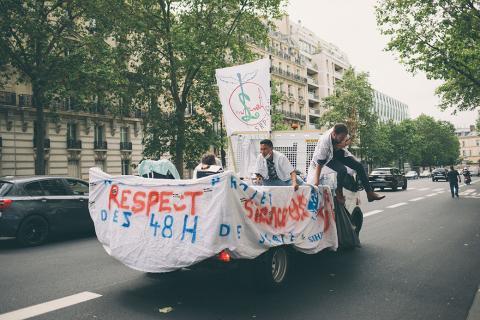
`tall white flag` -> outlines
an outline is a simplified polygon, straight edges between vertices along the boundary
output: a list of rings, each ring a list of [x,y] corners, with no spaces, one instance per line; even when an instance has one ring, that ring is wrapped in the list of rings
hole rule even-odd
[[[226,129],[228,137],[235,132],[267,132],[271,130],[270,99],[271,92],[270,85],[270,59],[266,58],[247,64],[226,68],[216,70],[216,77],[219,90],[219,95],[222,106]]]

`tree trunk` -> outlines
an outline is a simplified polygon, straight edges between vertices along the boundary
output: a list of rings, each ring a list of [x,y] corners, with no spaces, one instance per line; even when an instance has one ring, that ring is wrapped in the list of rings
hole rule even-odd
[[[178,171],[181,178],[184,178],[184,161],[185,139],[185,114],[186,104],[181,104],[176,106],[176,123],[177,131],[175,145],[175,165]]]
[[[42,96],[41,91],[37,84],[33,86],[32,104],[36,111],[36,134],[34,138],[36,147],[35,152],[35,175],[45,175],[45,150],[44,146],[45,140],[45,125],[44,108],[41,97]]]

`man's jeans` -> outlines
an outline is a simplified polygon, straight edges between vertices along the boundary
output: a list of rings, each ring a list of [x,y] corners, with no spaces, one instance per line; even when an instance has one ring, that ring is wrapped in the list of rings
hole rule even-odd
[[[459,187],[458,182],[454,182],[456,183],[450,183],[450,188],[452,197],[454,197],[456,195],[458,198],[458,193]]]
[[[348,173],[347,172],[346,166],[356,171],[358,177],[359,177],[366,192],[372,191],[367,175],[364,168],[361,163],[352,157],[345,157],[344,150],[335,150],[333,159],[326,164],[326,166],[337,172],[337,190],[343,190],[344,182]]]

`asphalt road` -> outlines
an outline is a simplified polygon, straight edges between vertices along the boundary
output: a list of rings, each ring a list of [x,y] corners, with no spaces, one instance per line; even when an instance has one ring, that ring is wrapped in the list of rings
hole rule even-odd
[[[206,270],[176,273],[157,279],[151,279],[144,274],[130,269],[109,257],[94,238],[90,237],[57,240],[38,248],[19,248],[12,240],[0,240],[0,320],[6,319],[6,313],[32,306],[24,312],[42,313],[34,319],[320,319],[466,319],[480,281],[480,183],[461,187],[461,199],[451,199],[446,182],[410,181],[408,191],[386,192],[387,199],[373,203],[363,202],[362,208],[366,216],[361,236],[362,248],[352,251],[298,256],[287,287],[273,292],[257,291],[247,269],[218,271]],[[70,306],[46,313],[44,302],[65,297]]]

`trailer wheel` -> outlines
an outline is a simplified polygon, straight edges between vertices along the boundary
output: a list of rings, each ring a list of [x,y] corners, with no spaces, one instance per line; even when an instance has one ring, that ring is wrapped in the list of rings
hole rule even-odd
[[[290,266],[289,258],[289,254],[285,246],[271,248],[271,249],[258,258],[257,264],[255,268],[255,278],[256,284],[260,285],[262,289],[272,289],[284,286],[287,280]]]

